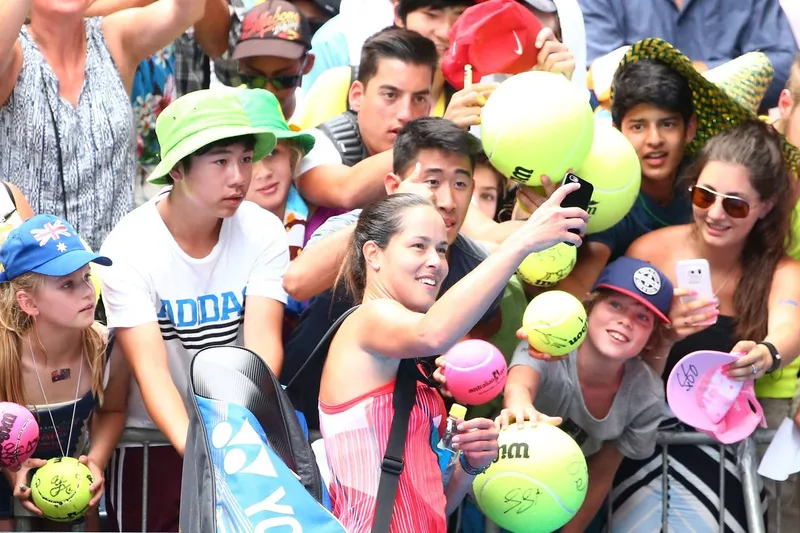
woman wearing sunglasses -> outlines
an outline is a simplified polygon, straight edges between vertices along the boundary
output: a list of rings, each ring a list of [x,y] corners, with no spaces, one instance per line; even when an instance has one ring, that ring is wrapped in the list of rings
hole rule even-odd
[[[681,297],[693,296],[688,290],[676,288],[670,318],[673,326],[658,355],[649,361],[665,380],[678,361],[687,354],[702,349],[744,354],[725,370],[732,380],[751,381],[788,365],[800,352],[800,264],[785,254],[791,207],[790,180],[782,155],[780,137],[765,123],[754,120],[712,137],[683,178],[692,203],[693,223],[656,230],[633,242],[627,255],[650,261],[668,275],[677,288],[676,265],[681,260],[706,258],[710,266],[714,298],[682,302]],[[669,451],[668,491],[670,529],[680,530],[690,523],[696,532],[719,531],[720,513],[725,512],[726,531],[748,530],[741,484],[737,473],[735,448],[726,449],[722,458],[718,446],[670,446]],[[633,532],[660,530],[661,512],[643,519],[642,509],[662,508],[661,450],[657,448],[654,456],[643,461],[625,461],[617,475],[614,506],[614,530]],[[719,505],[720,460],[726,461],[724,512]],[[674,430],[695,431],[671,418],[661,425]]]

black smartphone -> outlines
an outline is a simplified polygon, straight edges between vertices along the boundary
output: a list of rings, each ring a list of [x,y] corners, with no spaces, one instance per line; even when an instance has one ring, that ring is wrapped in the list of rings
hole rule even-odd
[[[593,192],[593,185],[572,172],[567,172],[562,182],[562,186],[571,183],[578,183],[581,188],[568,194],[561,203],[561,207],[578,207],[588,212],[588,210]],[[569,231],[578,235],[580,230],[574,229],[570,229]],[[572,245],[571,242],[566,244]]]

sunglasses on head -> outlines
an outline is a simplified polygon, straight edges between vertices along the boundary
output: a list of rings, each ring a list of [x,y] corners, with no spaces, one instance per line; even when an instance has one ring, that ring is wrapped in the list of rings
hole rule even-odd
[[[713,205],[718,197],[722,200],[722,206],[725,212],[733,218],[744,218],[748,216],[750,209],[750,204],[745,200],[736,196],[728,195],[720,193],[702,186],[695,185],[689,188],[693,205],[701,209],[708,209]]]

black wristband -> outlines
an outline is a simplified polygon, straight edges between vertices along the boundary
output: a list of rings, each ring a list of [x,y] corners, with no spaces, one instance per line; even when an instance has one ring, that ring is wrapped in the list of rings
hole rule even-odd
[[[462,452],[459,459],[462,468],[467,474],[472,476],[476,476],[485,472],[488,467],[481,469],[474,468],[472,465],[470,465],[465,455]]]
[[[780,366],[781,362],[781,357],[778,351],[772,343],[765,341],[763,341],[758,344],[765,346],[768,350],[772,358],[772,365],[764,372],[768,374],[772,373],[777,370]]]

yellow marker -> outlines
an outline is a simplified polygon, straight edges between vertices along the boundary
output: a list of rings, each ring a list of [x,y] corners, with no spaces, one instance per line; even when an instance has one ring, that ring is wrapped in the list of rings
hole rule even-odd
[[[465,406],[455,403],[450,407],[449,416],[453,418],[463,420],[466,415],[467,410]]]
[[[465,89],[471,87],[473,83],[473,69],[470,64],[466,64],[464,68],[464,85]]]

